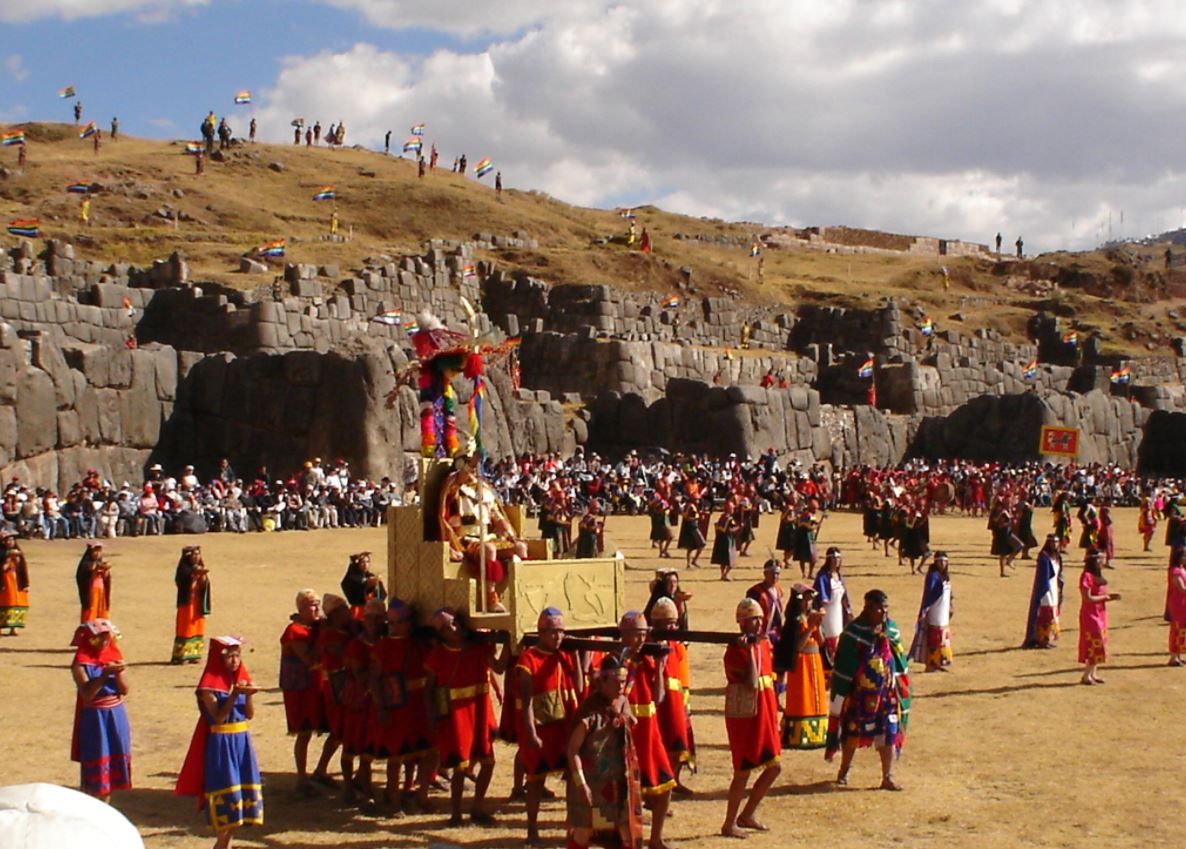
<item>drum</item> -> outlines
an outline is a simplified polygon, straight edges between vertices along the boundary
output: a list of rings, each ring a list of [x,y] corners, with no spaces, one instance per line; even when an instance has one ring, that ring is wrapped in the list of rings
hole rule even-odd
[[[950,482],[945,481],[937,485],[931,497],[932,502],[936,505],[941,507],[951,503],[955,497],[955,486]]]

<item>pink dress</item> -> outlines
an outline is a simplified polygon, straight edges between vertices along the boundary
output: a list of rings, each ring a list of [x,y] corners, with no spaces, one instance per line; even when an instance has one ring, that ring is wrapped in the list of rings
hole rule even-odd
[[[1106,659],[1107,625],[1106,601],[1096,601],[1082,600],[1079,615],[1079,663],[1096,664],[1103,663]],[[1082,574],[1079,583],[1080,590],[1087,590],[1088,595],[1096,596],[1105,594],[1105,584],[1091,572],[1085,569]]]
[[[1178,589],[1175,578],[1180,578],[1186,583],[1186,570],[1181,566],[1175,566],[1169,570],[1167,601],[1167,609],[1170,622],[1169,645],[1169,651],[1173,654],[1180,654],[1186,652],[1186,593]]]

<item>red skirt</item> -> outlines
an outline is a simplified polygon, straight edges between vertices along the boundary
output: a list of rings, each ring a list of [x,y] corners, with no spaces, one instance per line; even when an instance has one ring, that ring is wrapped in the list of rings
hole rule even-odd
[[[293,734],[305,731],[321,733],[327,730],[323,707],[320,686],[313,686],[303,690],[285,690],[283,694],[288,733]]]
[[[674,775],[660,731],[656,716],[636,716],[637,721],[632,730],[632,737],[639,763],[641,791],[644,796],[661,795],[670,791],[675,785]],[[645,705],[631,705],[633,710]]]

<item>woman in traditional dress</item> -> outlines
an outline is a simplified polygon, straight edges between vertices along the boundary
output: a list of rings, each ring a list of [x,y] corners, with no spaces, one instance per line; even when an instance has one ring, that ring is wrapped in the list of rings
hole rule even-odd
[[[671,529],[667,521],[669,506],[663,496],[656,492],[648,503],[647,510],[651,525],[650,538],[652,548],[658,546],[658,557],[670,557],[669,548],[673,537]]]
[[[85,622],[76,630],[72,644],[77,649],[70,669],[77,689],[75,722],[71,750],[72,759],[81,764],[81,791],[106,801],[113,790],[131,789],[131,739],[129,722],[123,700],[128,691],[123,657],[115,643],[118,633],[113,624],[104,618]]]
[[[593,499],[579,521],[575,557],[583,559],[596,558],[602,553],[604,546],[604,517],[602,516],[600,503],[597,499]]]
[[[950,622],[952,611],[952,597],[947,553],[940,551],[935,554],[934,559],[927,572],[915,633],[909,658],[915,662],[924,663],[926,672],[943,671],[952,664]]]
[[[76,578],[81,608],[80,622],[85,622],[97,619],[107,619],[110,611],[111,587],[110,567],[103,559],[103,547],[101,543],[89,543],[79,562],[76,572]]]
[[[1027,492],[1022,492],[1016,505],[1015,528],[1015,534],[1021,542],[1023,547],[1021,558],[1027,560],[1031,558],[1030,549],[1035,548],[1039,545],[1033,530],[1033,522],[1034,508]]]
[[[736,536],[738,525],[734,516],[735,509],[732,500],[725,502],[721,515],[715,523],[715,538],[710,563],[720,567],[720,580],[725,581],[731,580],[730,573],[735,566],[737,557]]]
[[[205,618],[211,612],[211,593],[208,575],[199,546],[185,546],[182,551],[175,573],[175,582],[177,589],[177,607],[175,637],[171,660],[173,664],[198,663],[204,651]]]
[[[677,545],[679,549],[686,551],[686,568],[698,568],[698,561],[706,545],[706,540],[700,530],[700,508],[696,498],[688,497],[682,509],[682,520]]]
[[[1108,628],[1107,603],[1121,599],[1120,594],[1107,592],[1107,581],[1102,574],[1103,554],[1097,550],[1089,549],[1079,584],[1081,603],[1079,618],[1079,662],[1086,665],[1080,683],[1087,685],[1105,683],[1096,674],[1097,667],[1106,661]]]
[[[205,808],[216,835],[215,849],[228,849],[234,829],[246,825],[264,825],[264,807],[261,774],[249,730],[249,722],[254,716],[253,695],[258,692],[242,662],[240,639],[229,635],[212,638],[205,668],[196,688],[196,693],[200,716],[175,788],[175,794],[199,796],[199,808]]]
[[[927,537],[927,523],[930,504],[924,501],[920,504],[908,505],[903,525],[900,556],[909,561],[912,575],[922,573],[930,553]]]
[[[1012,566],[1012,561],[1021,551],[1021,543],[1013,533],[1013,524],[1012,515],[1005,502],[1000,502],[991,509],[989,526],[992,533],[991,555],[998,557],[999,571],[1000,577],[1008,577],[1007,568]]]
[[[789,568],[795,549],[797,533],[797,507],[792,489],[784,496],[781,508],[775,548],[782,553],[782,568]]]
[[[823,748],[826,742],[828,688],[822,660],[823,636],[819,628],[825,616],[823,611],[813,609],[815,592],[812,587],[799,583],[793,585],[786,626],[774,650],[776,672],[787,672],[785,706],[781,726],[781,740],[783,748],[802,749]]]
[[[1096,544],[1104,559],[1103,568],[1114,568],[1111,562],[1115,554],[1114,539],[1114,527],[1110,507],[1106,505],[1100,508],[1099,514]]]
[[[865,498],[862,509],[862,530],[866,540],[870,543],[873,550],[877,550],[879,543],[878,539],[879,533],[879,516],[881,508],[881,501],[876,492],[870,492]]]
[[[750,496],[742,493],[735,516],[738,522],[737,540],[739,557],[747,557],[749,548],[756,537],[754,515],[753,502]]]
[[[8,628],[8,636],[17,636],[18,629],[23,629],[26,625],[28,606],[29,579],[26,559],[19,546],[16,535],[11,532],[0,533],[1,546],[0,551],[0,629]]]
[[[1169,621],[1169,650],[1170,656],[1168,666],[1186,666],[1186,661],[1183,657],[1186,652],[1186,564],[1186,551],[1178,548],[1178,556],[1171,559],[1168,572],[1166,613]]]
[[[1064,552],[1070,543],[1072,531],[1071,508],[1070,495],[1063,489],[1056,490],[1052,499],[1052,508],[1054,527],[1054,534],[1058,540],[1060,552]]]
[[[841,571],[842,553],[838,547],[833,546],[827,550],[824,563],[817,575],[814,585],[815,595],[815,603],[824,613],[820,628],[823,644],[823,661],[826,672],[830,673],[839,638],[844,629],[853,618],[851,603]]]
[[[818,557],[816,542],[823,519],[817,512],[818,502],[815,498],[808,498],[802,510],[798,513],[794,559],[798,561],[801,572],[801,576],[809,580],[813,579]]]
[[[1158,523],[1157,512],[1153,506],[1148,495],[1141,497],[1140,504],[1140,510],[1138,522],[1138,529],[1143,541],[1143,551],[1148,552]]]
[[[1086,501],[1080,506],[1077,517],[1081,524],[1081,529],[1077,547],[1086,550],[1098,547],[1098,537],[1100,526],[1100,516],[1098,508],[1091,501]]]

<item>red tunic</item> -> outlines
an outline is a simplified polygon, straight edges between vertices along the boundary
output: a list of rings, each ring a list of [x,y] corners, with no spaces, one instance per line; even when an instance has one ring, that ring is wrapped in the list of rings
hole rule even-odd
[[[628,671],[625,694],[636,719],[632,732],[632,736],[639,763],[641,788],[643,795],[660,795],[670,791],[675,785],[674,776],[657,720],[657,709],[654,698],[656,677],[660,673],[656,658],[640,655],[628,658],[625,665]]]
[[[326,730],[324,714],[322,704],[320,667],[316,664],[306,665],[296,653],[294,646],[303,643],[312,654],[316,637],[315,627],[294,621],[289,624],[281,638],[281,655],[280,686],[282,690],[288,729],[290,734],[306,731],[322,732]]]
[[[494,714],[489,691],[490,657],[491,647],[483,644],[466,644],[459,648],[438,644],[429,651],[425,664],[438,693],[448,693],[447,704],[438,694],[437,699],[438,709],[447,706],[448,713],[445,717],[438,716],[435,725],[435,744],[444,768],[466,769],[472,762],[493,761]]]
[[[579,704],[576,690],[579,679],[575,658],[569,652],[550,652],[533,645],[522,652],[515,668],[516,674],[529,676],[532,683],[534,728],[542,743],[540,750],[533,750],[526,740],[531,736],[525,733],[525,714],[522,703],[517,706],[520,719],[519,742],[520,759],[529,780],[538,780],[553,772],[563,772],[567,765],[567,747],[572,718]]]
[[[671,763],[683,763],[692,761],[691,728],[691,717],[688,708],[687,647],[680,641],[667,641],[671,651],[665,659],[666,697],[657,707],[657,717],[661,736]]]
[[[351,637],[348,632],[328,627],[319,628],[317,638],[318,656],[322,669],[321,692],[325,721],[329,732],[340,739],[343,732],[342,723],[343,719],[342,708],[340,701],[345,681],[344,654]]]
[[[377,643],[372,652],[372,661],[380,673],[380,703],[377,707],[376,754],[381,757],[400,758],[425,752],[431,748],[428,736],[428,717],[426,699],[426,671],[424,665],[426,650],[422,644],[405,637],[385,637]]]
[[[756,653],[759,684],[756,696],[756,711],[751,715],[730,716],[728,692],[726,698],[726,727],[735,771],[744,772],[764,767],[778,760],[781,753],[778,706],[773,686],[774,682],[772,651],[769,640],[763,639],[755,644],[744,646],[730,645],[723,656],[727,683],[730,687],[738,686],[752,693],[748,680],[751,653]]]
[[[342,688],[342,726],[341,739],[346,753],[357,756],[374,753],[379,744],[379,730],[373,700],[369,688],[369,675],[374,645],[360,636],[349,640],[343,655],[343,668],[345,677]]]

